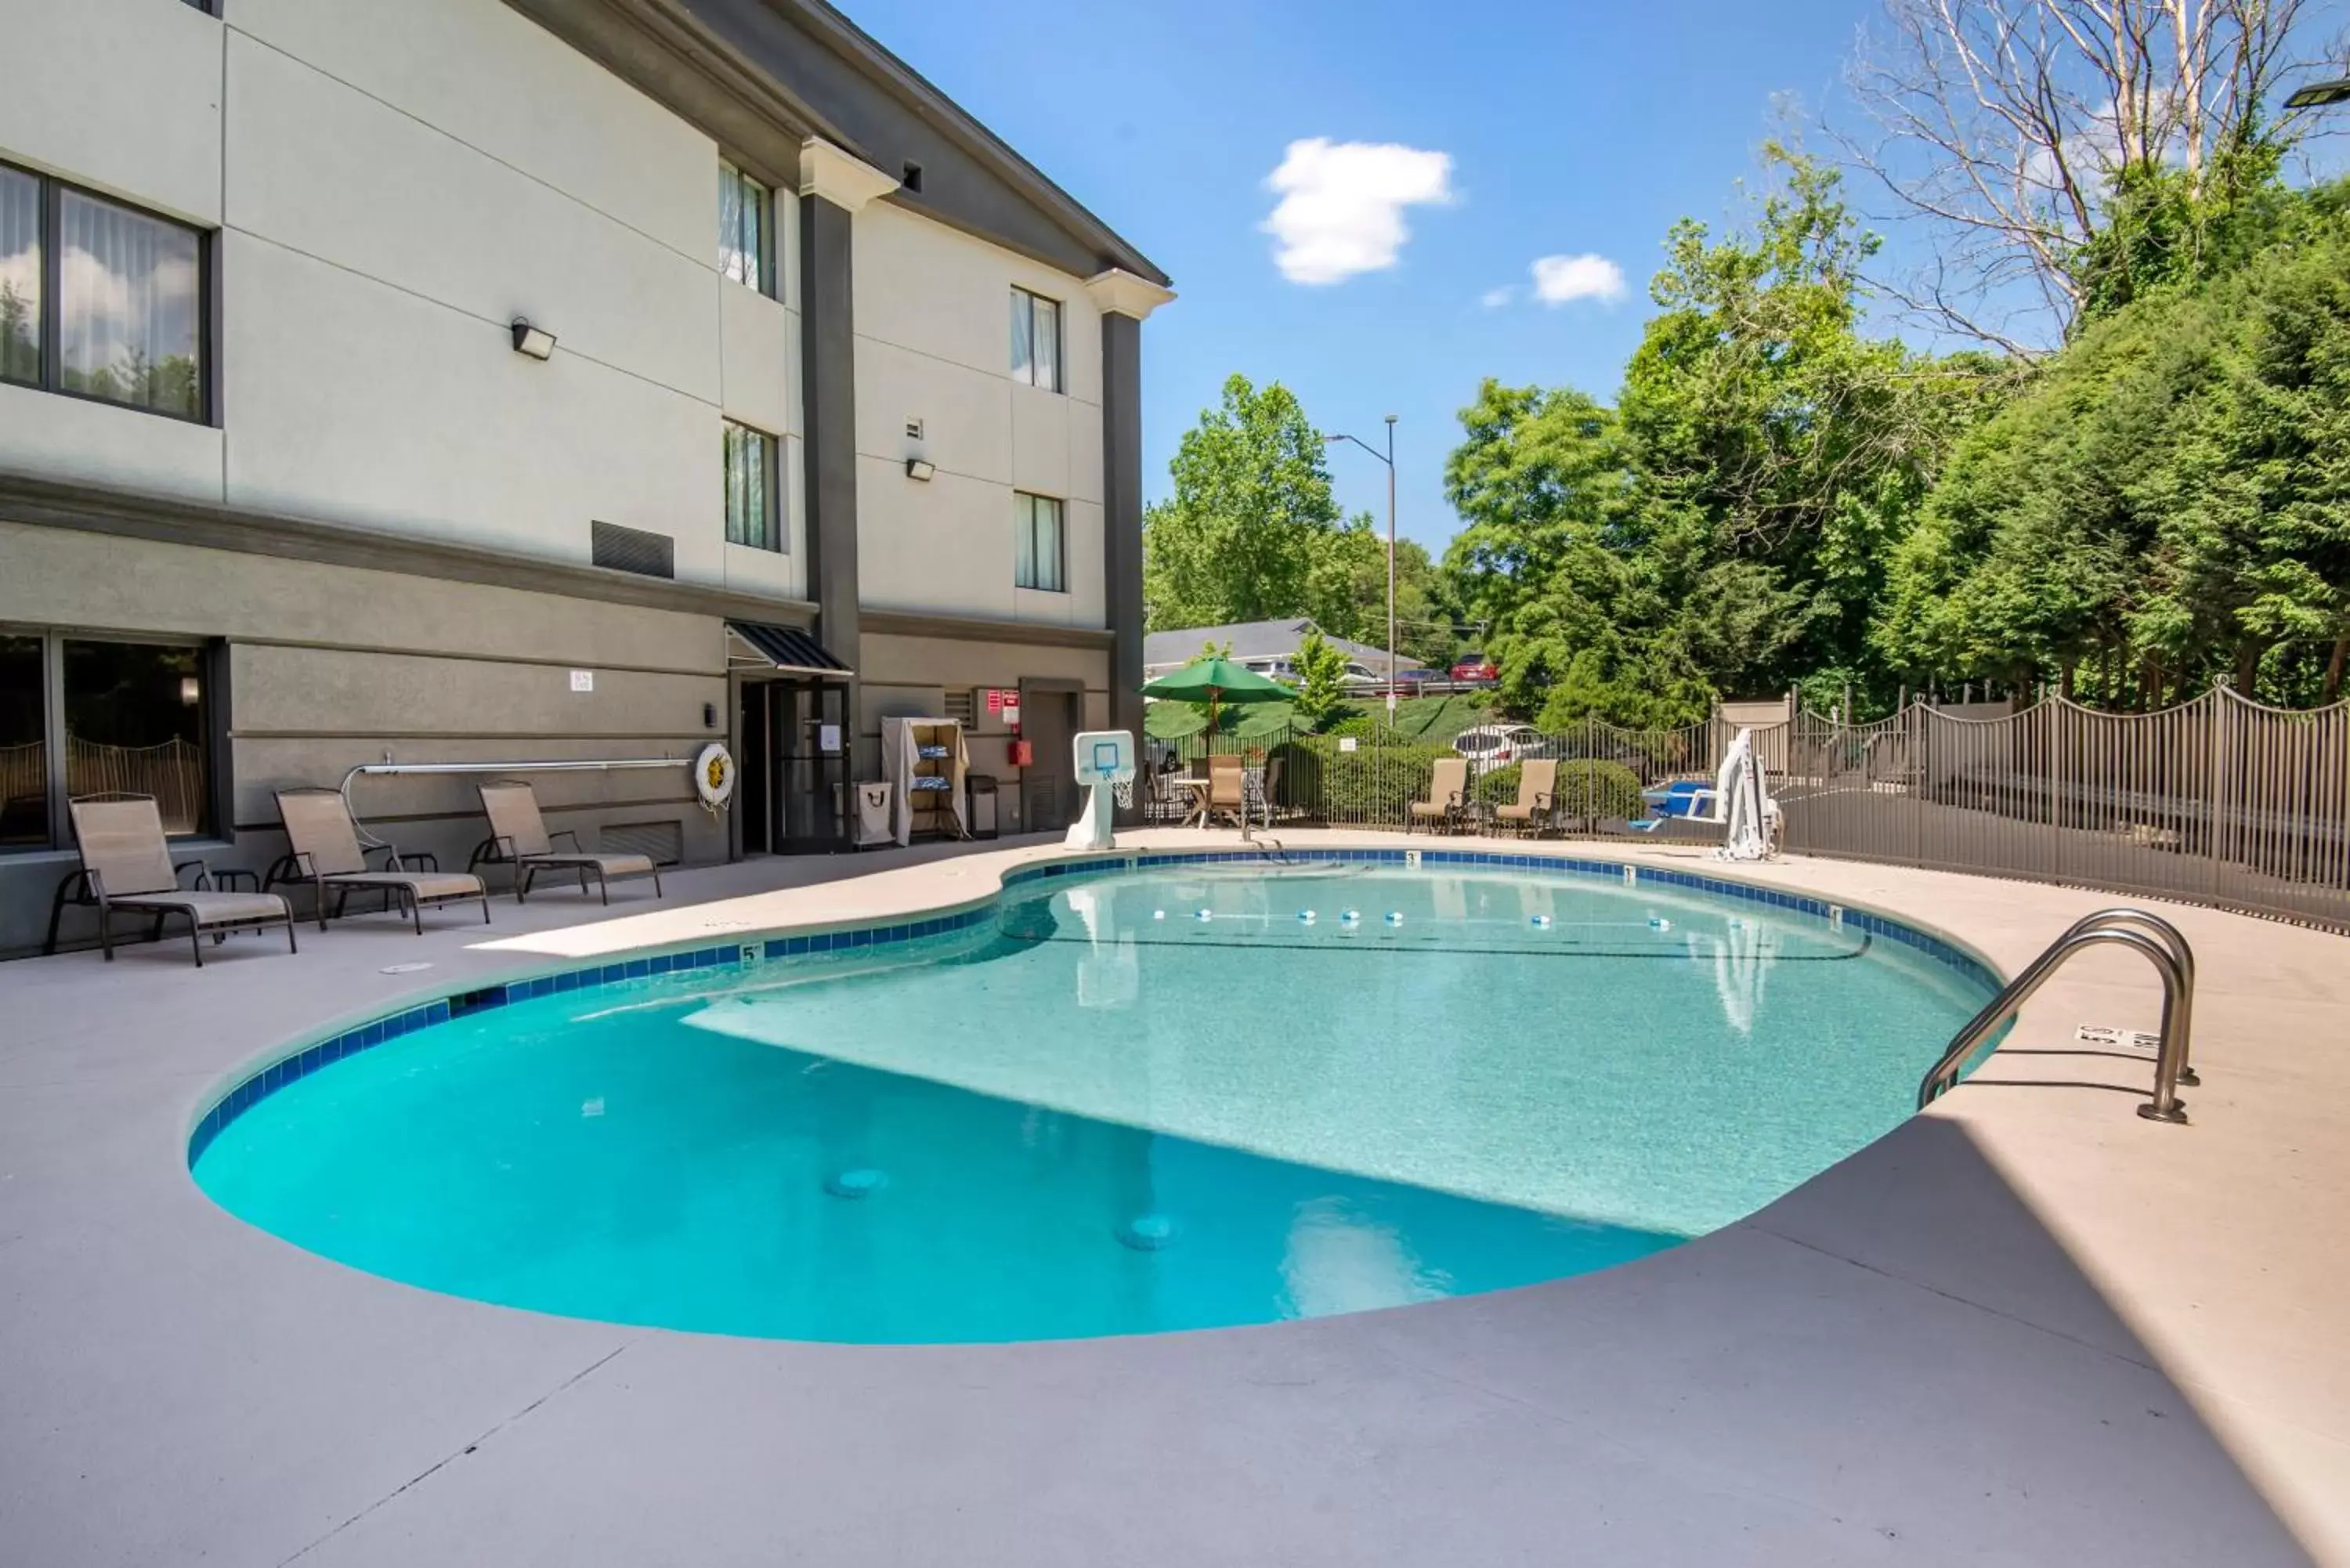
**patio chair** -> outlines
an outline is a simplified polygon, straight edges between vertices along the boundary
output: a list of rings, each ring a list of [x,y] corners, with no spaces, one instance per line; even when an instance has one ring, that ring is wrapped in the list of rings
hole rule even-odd
[[[1247,793],[1243,760],[1239,754],[1218,753],[1209,756],[1209,794],[1204,826],[1211,824],[1219,814],[1229,817],[1243,830],[1247,826]]]
[[[1427,798],[1410,804],[1406,826],[1408,833],[1416,824],[1428,823],[1433,832],[1440,823],[1443,832],[1454,831],[1467,807],[1469,762],[1465,757],[1440,758],[1433,765],[1430,790]]]
[[[291,851],[281,864],[289,873],[281,877],[273,871],[272,880],[307,883],[314,892],[319,928],[324,931],[330,918],[328,893],[333,890],[332,918],[342,919],[348,897],[353,890],[378,890],[408,915],[417,934],[422,935],[421,908],[479,900],[484,923],[491,922],[485,883],[477,876],[411,867],[409,859],[389,846],[381,846],[388,858],[384,869],[370,868],[347,803],[339,792],[324,787],[276,791],[276,797]]]
[[[1556,781],[1559,764],[1557,759],[1537,758],[1522,763],[1516,802],[1499,805],[1493,813],[1497,821],[1521,835],[1530,830],[1536,835],[1555,825],[1557,813]]]
[[[151,917],[150,940],[161,940],[166,916],[176,914],[188,920],[195,964],[203,968],[203,938],[208,934],[219,944],[233,931],[285,927],[290,951],[297,950],[290,904],[277,894],[220,891],[212,888],[209,869],[201,859],[173,862],[155,798],[145,795],[109,795],[74,800],[68,805],[81,869],[59,887],[49,929],[53,946],[57,917],[70,888],[78,880],[87,900],[97,904],[100,941],[107,961],[113,960],[111,922],[118,909]],[[181,888],[178,874],[190,865],[198,868],[193,888]]]
[[[582,893],[588,891],[588,876],[592,872],[605,905],[609,906],[608,879],[617,877],[645,876],[652,878],[657,899],[662,894],[657,867],[651,857],[640,854],[598,855],[581,852],[576,834],[567,829],[551,836],[545,826],[532,785],[524,781],[495,781],[477,787],[492,832],[486,857],[477,851],[476,864],[484,859],[507,861],[515,866],[517,902],[525,901],[536,873],[544,869],[577,871]],[[568,838],[573,847],[567,852],[554,848],[554,837]]]

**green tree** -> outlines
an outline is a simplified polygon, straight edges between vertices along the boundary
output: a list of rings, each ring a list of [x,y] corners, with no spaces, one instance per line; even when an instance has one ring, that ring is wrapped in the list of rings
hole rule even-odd
[[[1915,679],[2055,679],[2065,692],[2114,705],[2151,706],[2193,694],[2218,674],[2279,701],[2329,701],[2340,692],[2350,640],[2350,191],[2342,186],[2263,201],[2226,240],[2237,257],[2220,275],[2183,276],[2143,292],[2093,320],[2033,384],[1962,444],[1915,535],[1898,550],[1873,639],[1883,658]]]
[[[1342,711],[1346,703],[1347,659],[1317,631],[1308,633],[1299,643],[1295,661],[1298,675],[1298,695],[1293,708],[1297,716],[1312,729],[1320,729]]]
[[[1170,467],[1175,493],[1147,511],[1144,522],[1145,601],[1149,626],[1159,630],[1308,614],[1316,560],[1340,527],[1340,512],[1332,495],[1323,444],[1291,392],[1276,381],[1260,389],[1237,373],[1225,382],[1220,408],[1203,412],[1196,427],[1184,434]]]
[[[1911,530],[1950,444],[1993,397],[1998,375],[1979,355],[1937,361],[1860,331],[1859,266],[1875,246],[1843,207],[1834,170],[1775,145],[1765,151],[1772,180],[1751,231],[1720,237],[1692,220],[1675,225],[1651,293],[1658,304],[1613,410],[1574,390],[1486,386],[1461,416],[1465,439],[1447,464],[1448,493],[1466,524],[1447,555],[1447,570],[1467,617],[1487,624],[1507,706],[1549,723],[1592,716],[1627,724],[1691,722],[1718,697],[1782,691],[1797,677],[1828,669],[1866,681],[1878,675],[1868,639],[1890,549]]]

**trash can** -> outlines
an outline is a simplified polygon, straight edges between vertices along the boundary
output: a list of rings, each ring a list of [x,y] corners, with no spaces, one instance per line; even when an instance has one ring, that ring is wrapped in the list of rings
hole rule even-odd
[[[892,809],[894,785],[889,781],[862,782],[855,785],[855,844],[860,847],[884,843],[894,843],[896,838]]]
[[[967,797],[966,826],[972,838],[996,839],[999,836],[997,781],[993,775],[980,774],[967,774],[966,786]]]

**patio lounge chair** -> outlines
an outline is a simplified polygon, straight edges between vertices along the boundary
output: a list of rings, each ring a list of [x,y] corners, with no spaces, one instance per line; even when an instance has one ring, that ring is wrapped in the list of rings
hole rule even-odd
[[[332,918],[340,919],[352,890],[378,890],[407,912],[417,934],[421,935],[421,908],[479,900],[485,925],[491,920],[485,884],[474,875],[411,868],[396,849],[384,846],[388,859],[385,869],[370,869],[346,801],[338,791],[324,787],[277,791],[276,797],[291,851],[281,865],[291,867],[282,881],[307,883],[313,888],[320,929],[325,930],[329,918],[328,893],[334,891]]]
[[[1514,803],[1502,805],[1495,809],[1495,818],[1519,835],[1530,830],[1537,834],[1555,825],[1556,816],[1556,780],[1559,763],[1556,759],[1540,758],[1526,760],[1521,766],[1517,798]]]
[[[491,826],[488,859],[509,861],[515,867],[517,902],[525,901],[536,872],[545,869],[576,871],[584,893],[592,871],[604,903],[609,903],[608,880],[613,877],[648,876],[653,880],[656,898],[661,896],[660,877],[653,859],[642,854],[598,855],[579,851],[576,834],[567,829],[551,836],[545,826],[533,787],[525,781],[500,781],[478,785],[478,792]],[[572,849],[557,852],[551,841],[557,836],[571,840]]]
[[[151,940],[160,940],[165,918],[175,913],[188,920],[196,966],[203,967],[203,936],[211,935],[218,944],[232,931],[285,927],[290,951],[297,950],[290,906],[283,897],[271,893],[226,892],[212,888],[210,872],[202,860],[172,861],[156,800],[147,795],[115,795],[72,801],[69,809],[81,869],[59,888],[49,929],[53,946],[57,917],[70,887],[78,879],[87,900],[98,904],[100,943],[108,962],[113,959],[111,921],[118,910],[151,916]],[[192,864],[198,871],[192,889],[179,886],[179,872]]]
[[[1230,753],[1215,753],[1208,758],[1210,785],[1205,822],[1211,823],[1218,815],[1229,816],[1244,830],[1248,826],[1245,772],[1243,757]]]
[[[1426,799],[1410,804],[1406,831],[1418,823],[1440,824],[1445,832],[1454,831],[1467,808],[1469,759],[1457,756],[1439,759],[1433,765],[1430,790]]]

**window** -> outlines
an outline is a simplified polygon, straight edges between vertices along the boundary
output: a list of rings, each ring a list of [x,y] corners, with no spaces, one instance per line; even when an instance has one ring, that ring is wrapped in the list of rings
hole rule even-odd
[[[0,379],[196,421],[205,419],[206,246],[200,232],[13,168],[0,166]]]
[[[1062,390],[1061,338],[1061,305],[1057,302],[1015,287],[1011,294],[1011,369],[1014,379],[1050,391]]]
[[[1014,493],[1015,584],[1019,587],[1055,592],[1066,592],[1064,553],[1064,504],[1060,500],[1020,493]]]
[[[0,633],[0,849],[48,847],[50,833],[43,639],[36,636]]]
[[[723,452],[725,500],[725,537],[730,543],[776,551],[784,549],[777,475],[777,442],[774,437],[728,420],[723,423]]]
[[[210,735],[212,670],[219,652],[194,646],[102,640],[36,631],[0,631],[0,849],[65,847],[72,842],[63,804],[69,799],[112,792],[154,796],[167,833],[182,836],[207,833],[213,822]]]
[[[725,275],[771,296],[775,292],[772,205],[769,189],[723,159],[720,163],[720,265]]]

